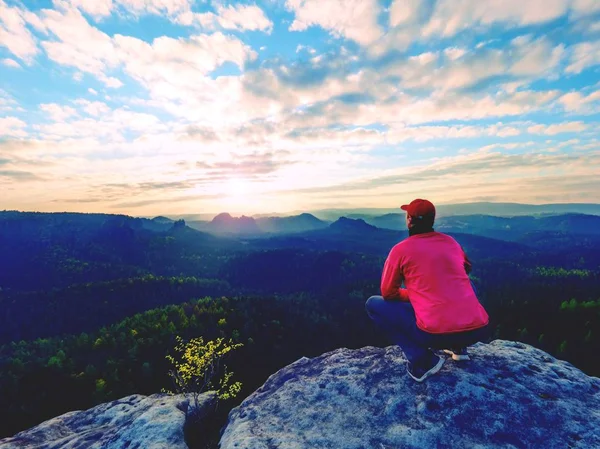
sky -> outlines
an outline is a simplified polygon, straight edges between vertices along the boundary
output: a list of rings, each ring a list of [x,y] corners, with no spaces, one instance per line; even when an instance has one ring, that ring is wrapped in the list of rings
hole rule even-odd
[[[213,0],[0,0],[0,209],[121,213],[136,216],[215,213],[258,214],[329,208],[394,208],[418,197],[440,204],[482,201],[532,203],[600,203],[600,0],[267,0],[256,2],[229,2]]]

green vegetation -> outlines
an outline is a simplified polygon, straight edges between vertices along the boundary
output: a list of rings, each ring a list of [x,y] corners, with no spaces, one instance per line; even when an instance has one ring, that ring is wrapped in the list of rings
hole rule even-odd
[[[172,380],[168,374],[173,367],[166,358],[178,344],[177,335],[188,341],[201,337],[203,342],[220,339],[242,346],[228,354],[228,365],[243,385],[237,397],[226,402],[232,406],[256,389],[275,371],[303,356],[313,357],[340,347],[356,348],[368,345],[386,345],[390,343],[372,325],[364,312],[364,300],[377,287],[373,284],[341,287],[329,296],[302,294],[205,298],[151,310],[128,318],[94,332],[10,343],[0,347],[0,395],[4,398],[0,418],[3,434],[8,435],[70,410],[80,409],[135,393],[148,394],[171,388]],[[600,375],[600,365],[597,358],[588,356],[600,350],[600,309],[578,306],[572,309],[563,306],[567,301],[553,302],[544,297],[528,299],[527,304],[512,301],[499,308],[488,304],[495,329],[495,338],[524,341],[570,361],[591,375]]]
[[[588,278],[595,275],[592,270],[578,269],[566,269],[562,267],[536,267],[535,274],[544,277],[559,278],[576,277],[581,279]]]
[[[191,276],[165,277],[149,274],[139,277],[73,285],[65,288],[24,292],[0,293],[0,343],[66,334],[71,334],[98,328],[118,321],[134,314],[165,305],[180,303],[199,297],[228,295],[231,291],[231,286],[226,281],[211,279],[201,279]]]
[[[600,299],[593,301],[588,301],[578,302],[574,297],[569,301],[565,301],[561,303],[561,310],[569,310],[574,311],[584,309],[600,309]]]
[[[176,339],[177,343],[175,350],[178,356],[166,355],[167,360],[171,362],[173,369],[168,372],[174,383],[176,392],[192,396],[197,410],[198,406],[198,396],[205,391],[216,391],[218,399],[225,400],[235,398],[240,391],[242,386],[241,382],[232,382],[233,372],[228,371],[226,366],[222,364],[223,358],[230,352],[244,346],[240,343],[233,343],[232,339],[227,342],[222,338],[205,342],[202,337],[193,338],[187,342],[177,335]],[[218,323],[220,325],[226,321],[221,318]],[[166,392],[173,393],[172,391],[165,390]]]

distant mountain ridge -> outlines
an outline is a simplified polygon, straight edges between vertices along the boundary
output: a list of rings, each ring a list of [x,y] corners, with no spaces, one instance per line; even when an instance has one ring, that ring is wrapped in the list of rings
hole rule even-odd
[[[600,203],[552,203],[536,205],[530,204],[505,202],[501,203],[487,202],[474,202],[472,203],[457,203],[436,205],[438,219],[445,216],[464,215],[491,215],[501,217],[557,215],[571,213],[593,215],[600,215]],[[400,210],[401,200],[395,208],[345,208],[291,211],[286,213],[259,213],[250,215],[261,227],[265,221],[307,215],[311,216],[325,222],[333,222],[342,216],[354,219],[360,218],[364,219],[384,216],[388,214],[403,214],[404,212]],[[198,222],[205,223],[210,222],[217,214],[203,213],[191,214],[174,214],[168,219],[184,219],[188,222]],[[268,229],[264,232],[273,232]]]
[[[435,227],[438,231],[469,233],[507,240],[517,240],[530,232],[557,232],[596,235],[600,234],[600,205],[591,204],[587,205],[547,205],[540,206],[516,205],[518,209],[530,211],[531,215],[515,214],[499,214],[479,213],[449,214],[445,206],[439,206]],[[406,226],[403,212],[396,211],[378,215],[370,215],[383,209],[370,209],[370,214],[352,213],[340,216],[335,216],[345,210],[327,211],[330,220],[320,219],[314,215],[306,212],[298,215],[283,217],[274,216],[257,218],[248,216],[234,217],[227,213],[222,213],[216,216],[210,221],[188,221],[187,225],[197,230],[214,234],[224,234],[261,237],[273,234],[294,234],[325,229],[332,224],[335,230],[347,232],[351,229],[356,229],[362,222],[362,229],[366,231],[370,230],[367,225],[382,229],[405,231]],[[598,214],[576,212],[558,213],[562,206],[566,209],[584,209],[593,212],[597,210]],[[460,207],[466,210],[476,209],[477,204],[457,205],[453,212],[460,212]],[[498,211],[501,204],[493,204],[494,208]],[[166,218],[161,217],[161,223],[168,223]],[[556,213],[537,213],[552,210]]]
[[[364,219],[354,219],[345,217],[341,217],[329,226],[333,230],[344,232],[371,232],[377,230],[377,227],[367,223]]]
[[[592,215],[600,215],[600,204],[594,203],[553,203],[537,205],[516,203],[473,202],[475,203],[449,204],[436,205],[437,217],[460,215],[473,215],[480,214],[506,217],[515,216],[554,215],[570,213],[576,213]],[[319,218],[325,220],[334,220],[342,216],[353,218],[366,218],[391,214],[404,213],[400,209],[401,202],[397,208],[381,208],[327,209],[308,211]]]
[[[280,233],[285,232],[301,232],[325,228],[329,223],[319,219],[313,215],[308,213],[303,213],[297,216],[281,217],[261,217],[256,219],[257,224],[260,229],[265,232],[276,232]]]
[[[540,216],[525,216],[503,217],[487,215],[462,215],[441,217],[437,219],[434,226],[435,230],[442,232],[456,232],[473,234],[506,240],[516,241],[531,233],[568,233],[574,235],[600,235],[600,216],[570,213],[569,214]],[[406,226],[403,214],[388,214],[378,217],[367,217],[364,221],[381,229],[404,230]]]
[[[254,218],[243,215],[240,217],[233,217],[228,213],[221,213],[213,218],[209,225],[211,225],[210,230],[216,231],[220,233],[229,233],[250,234],[259,233],[260,231]]]
[[[227,234],[251,236],[259,236],[265,234],[279,234],[303,232],[326,228],[330,223],[318,219],[313,215],[307,213],[303,213],[299,215],[284,217],[262,217],[256,218],[243,215],[240,217],[235,217],[228,213],[221,213],[216,216],[210,221],[188,221],[187,224],[194,229],[215,234]]]

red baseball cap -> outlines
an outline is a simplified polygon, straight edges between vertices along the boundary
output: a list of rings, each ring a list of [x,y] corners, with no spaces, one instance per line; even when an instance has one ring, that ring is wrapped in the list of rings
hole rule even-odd
[[[406,211],[410,216],[415,217],[431,216],[435,217],[436,212],[435,207],[430,201],[423,199],[414,199],[410,204],[401,206],[401,209]]]

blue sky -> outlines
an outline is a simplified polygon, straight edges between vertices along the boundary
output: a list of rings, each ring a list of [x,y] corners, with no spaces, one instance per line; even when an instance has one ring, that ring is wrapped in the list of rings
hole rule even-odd
[[[485,201],[540,203],[557,202],[600,202],[600,2],[593,0],[390,0],[268,0],[257,2],[170,0],[98,0],[0,1],[0,209],[126,213],[140,215],[231,212],[248,214],[339,207],[395,207],[421,196],[440,204]]]

